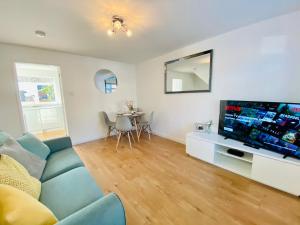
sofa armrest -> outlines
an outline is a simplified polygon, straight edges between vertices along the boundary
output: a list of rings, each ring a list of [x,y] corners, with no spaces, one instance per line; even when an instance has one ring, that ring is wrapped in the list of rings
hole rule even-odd
[[[94,202],[78,211],[71,215],[58,222],[56,225],[126,225],[126,220],[124,208],[122,203],[118,196],[114,193],[110,193],[104,197]]]
[[[51,153],[59,151],[67,148],[71,148],[72,146],[72,142],[70,137],[60,137],[62,138],[58,138],[45,141],[44,142],[50,149]]]

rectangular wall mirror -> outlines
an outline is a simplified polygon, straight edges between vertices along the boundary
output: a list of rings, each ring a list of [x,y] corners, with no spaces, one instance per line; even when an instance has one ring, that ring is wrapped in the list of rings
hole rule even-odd
[[[213,50],[210,50],[180,58],[175,60],[169,61],[165,63],[165,94],[180,93],[203,92],[210,92],[211,90],[212,71],[213,55]]]

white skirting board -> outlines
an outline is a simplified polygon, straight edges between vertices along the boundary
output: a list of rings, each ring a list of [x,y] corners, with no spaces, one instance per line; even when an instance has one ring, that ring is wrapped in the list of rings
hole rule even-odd
[[[168,135],[164,133],[163,133],[153,130],[152,132],[153,134],[167,139],[183,144],[185,144],[185,140],[183,140],[183,139]]]

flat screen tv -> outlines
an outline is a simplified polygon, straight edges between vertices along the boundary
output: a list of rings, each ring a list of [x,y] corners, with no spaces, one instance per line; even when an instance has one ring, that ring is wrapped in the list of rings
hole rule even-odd
[[[218,133],[228,138],[235,139],[243,142],[248,145],[258,148],[263,148],[283,154],[285,156],[290,156],[300,158],[300,103],[259,102],[226,100],[221,100],[220,105],[220,112]]]

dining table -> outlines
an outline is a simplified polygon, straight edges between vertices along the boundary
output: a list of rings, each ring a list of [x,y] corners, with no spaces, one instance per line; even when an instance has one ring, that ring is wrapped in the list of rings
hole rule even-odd
[[[119,112],[115,115],[120,116],[128,116],[132,122],[136,130],[137,139],[139,142],[140,136],[140,135],[137,119],[143,116],[146,113],[139,111],[132,111],[130,112]]]

